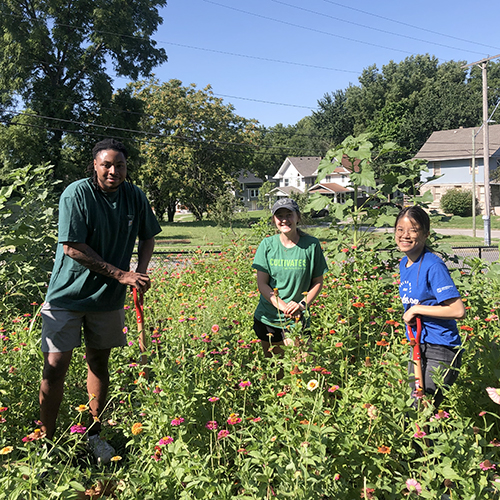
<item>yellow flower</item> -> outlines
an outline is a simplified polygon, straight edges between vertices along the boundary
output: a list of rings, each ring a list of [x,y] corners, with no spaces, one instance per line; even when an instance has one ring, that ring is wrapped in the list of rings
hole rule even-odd
[[[121,456],[113,456],[110,460],[113,462],[117,462],[123,459],[122,458]]]
[[[308,390],[311,391],[315,390],[318,386],[319,384],[317,380],[313,379],[308,382],[307,387]]]
[[[136,423],[134,424],[133,425],[131,431],[133,435],[137,435],[141,433],[143,431],[142,424],[140,423]]]
[[[4,455],[9,454],[13,451],[14,448],[11,446],[6,446],[0,450],[0,455]]]
[[[79,412],[84,412],[88,410],[89,409],[87,405],[83,404],[80,405],[74,409]]]

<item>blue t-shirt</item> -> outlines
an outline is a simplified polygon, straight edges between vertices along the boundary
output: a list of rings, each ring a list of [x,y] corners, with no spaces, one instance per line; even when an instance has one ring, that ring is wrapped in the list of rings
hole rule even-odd
[[[412,305],[419,304],[433,306],[438,305],[449,299],[461,297],[444,262],[437,256],[426,249],[417,260],[410,266],[406,267],[409,259],[405,256],[400,263],[400,296],[406,312]],[[421,315],[422,325],[422,333],[421,342],[425,343],[449,346],[457,346],[461,344],[456,321],[452,319],[440,319]]]
[[[278,234],[264,239],[260,244],[256,252],[252,267],[269,275],[269,286],[273,289],[278,288],[279,297],[287,303],[291,301],[299,302],[304,298],[303,293],[309,291],[312,279],[322,276],[329,270],[319,241],[315,237],[305,234],[301,235],[297,244],[290,248],[285,248],[280,239],[280,235]],[[293,319],[287,318],[273,305],[261,295],[254,317],[263,323],[279,328],[294,323]]]

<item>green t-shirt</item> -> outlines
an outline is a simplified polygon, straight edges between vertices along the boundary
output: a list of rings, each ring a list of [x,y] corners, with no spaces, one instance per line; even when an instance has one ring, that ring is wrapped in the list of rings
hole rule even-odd
[[[116,280],[90,270],[65,254],[62,245],[67,242],[85,243],[107,262],[124,271],[128,272],[136,238],[147,240],[159,233],[161,229],[145,195],[138,187],[128,182],[122,183],[116,192],[109,193],[94,189],[91,179],[83,179],[70,184],[61,195],[59,206],[59,220],[58,243],[53,271],[46,299],[50,304],[70,310],[83,311],[111,311],[123,308],[127,288]]]
[[[263,240],[257,249],[252,267],[269,275],[269,286],[273,289],[278,288],[279,297],[287,303],[291,301],[299,302],[304,298],[303,293],[310,289],[312,280],[326,273],[328,269],[319,241],[310,235],[301,235],[297,245],[291,248],[284,247],[280,240],[280,235],[278,234]],[[282,313],[278,313],[277,308],[269,302],[261,295],[255,314],[256,318],[263,323],[279,328],[293,323],[293,319],[285,319]]]

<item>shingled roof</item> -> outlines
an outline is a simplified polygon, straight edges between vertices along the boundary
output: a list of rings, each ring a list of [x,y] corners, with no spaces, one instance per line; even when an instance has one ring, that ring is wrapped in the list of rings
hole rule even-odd
[[[437,161],[472,158],[472,131],[479,132],[479,127],[474,128],[461,128],[457,129],[433,132],[426,142],[414,157],[432,161]],[[490,156],[500,156],[500,125],[489,125],[489,148]],[[483,157],[483,132],[482,130],[475,136],[475,157]]]

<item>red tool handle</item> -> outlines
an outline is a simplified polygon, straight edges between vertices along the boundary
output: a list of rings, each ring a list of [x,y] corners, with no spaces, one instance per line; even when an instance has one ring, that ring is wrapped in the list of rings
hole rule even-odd
[[[133,288],[134,305],[135,305],[137,321],[138,325],[142,325],[143,323],[143,293],[139,294],[136,288]]]

